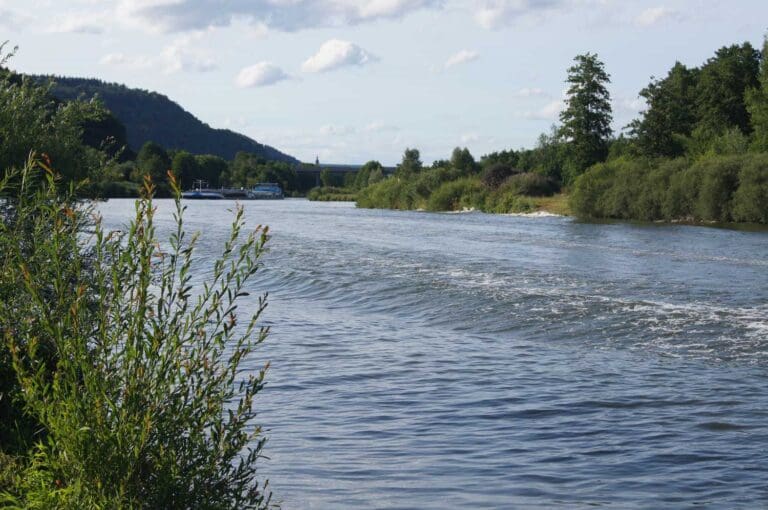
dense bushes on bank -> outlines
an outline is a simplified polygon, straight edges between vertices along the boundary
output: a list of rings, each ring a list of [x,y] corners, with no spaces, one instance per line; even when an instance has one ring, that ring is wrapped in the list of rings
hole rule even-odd
[[[768,223],[768,153],[756,153],[726,156],[708,156],[692,162],[684,158],[657,161],[622,159],[596,165],[579,178],[572,189],[571,207],[578,216],[589,218],[604,218],[652,220],[670,220]]]

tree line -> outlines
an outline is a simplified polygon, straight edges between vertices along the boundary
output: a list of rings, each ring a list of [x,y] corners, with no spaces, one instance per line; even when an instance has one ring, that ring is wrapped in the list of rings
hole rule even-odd
[[[394,177],[358,191],[356,195],[359,206],[438,210],[474,208],[491,212],[522,212],[542,206],[541,198],[566,190],[571,211],[581,217],[657,220],[768,222],[768,166],[765,154],[768,150],[768,40],[759,51],[748,42],[723,47],[699,67],[689,67],[677,62],[663,78],[653,78],[638,94],[646,101],[646,109],[617,135],[612,128],[613,119],[609,86],[612,78],[596,53],[577,55],[566,73],[567,93],[559,124],[540,136],[535,148],[494,152],[475,161],[466,148],[456,148],[448,160],[435,161],[430,167],[422,163],[417,149],[406,149]]]

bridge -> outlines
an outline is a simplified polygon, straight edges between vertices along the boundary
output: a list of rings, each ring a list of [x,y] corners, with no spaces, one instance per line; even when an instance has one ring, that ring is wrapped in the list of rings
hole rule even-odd
[[[297,175],[310,175],[315,177],[316,186],[321,186],[320,175],[322,171],[327,169],[331,174],[341,174],[356,173],[362,168],[363,164],[321,164],[317,161],[314,163],[301,163],[296,168]],[[392,166],[383,166],[382,169],[384,175],[389,175],[394,174],[396,167]]]

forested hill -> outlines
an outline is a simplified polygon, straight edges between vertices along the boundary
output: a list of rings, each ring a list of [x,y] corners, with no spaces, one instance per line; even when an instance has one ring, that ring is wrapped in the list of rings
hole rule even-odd
[[[108,83],[96,79],[74,78],[51,76],[33,76],[35,80],[46,83],[50,80],[54,80],[53,95],[62,100],[70,100],[98,96],[106,106],[126,127],[128,144],[133,151],[138,151],[145,142],[153,141],[168,149],[182,149],[194,154],[210,154],[219,156],[231,161],[237,152],[242,151],[257,155],[269,160],[292,162],[298,162],[296,159],[270,146],[261,144],[246,136],[226,129],[215,129],[204,123],[162,94],[139,89],[132,89],[120,84]]]

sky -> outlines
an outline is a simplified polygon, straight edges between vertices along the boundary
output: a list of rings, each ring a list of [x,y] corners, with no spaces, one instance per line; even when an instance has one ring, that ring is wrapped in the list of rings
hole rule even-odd
[[[419,148],[424,162],[448,158],[454,146],[467,147],[477,158],[489,152],[534,146],[541,132],[549,132],[563,106],[566,72],[577,54],[596,52],[610,75],[615,130],[619,132],[645,107],[637,94],[654,77],[663,77],[677,60],[689,66],[700,66],[721,46],[749,41],[759,48],[768,27],[768,0],[383,0],[0,0],[0,39],[20,48],[8,65],[19,72],[96,78],[163,93],[212,127],[233,129],[305,161],[354,164],[376,159],[388,166],[399,161],[406,147]]]

